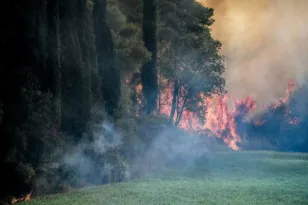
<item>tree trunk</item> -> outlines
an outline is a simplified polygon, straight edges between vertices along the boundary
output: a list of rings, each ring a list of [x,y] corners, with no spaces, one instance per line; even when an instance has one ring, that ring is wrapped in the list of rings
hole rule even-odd
[[[8,194],[13,194],[20,191],[19,195],[23,190],[22,185],[15,174],[15,166],[9,166],[17,161],[11,162],[16,159],[14,149],[19,139],[15,137],[19,126],[25,121],[28,111],[22,103],[21,89],[26,77],[27,68],[32,68],[33,54],[31,47],[32,43],[29,38],[29,34],[27,29],[29,25],[27,23],[28,10],[27,10],[29,2],[22,0],[17,0],[15,1],[7,1],[1,2],[0,13],[0,23],[2,29],[0,33],[0,48],[2,57],[0,61],[0,100],[3,108],[2,121],[0,125],[0,137],[1,141],[0,146],[0,182],[0,201]],[[13,157],[8,161],[7,161],[11,153]]]
[[[93,33],[91,33],[92,29],[92,25],[89,19],[90,15],[87,5],[87,0],[77,0],[77,14],[79,14],[77,20],[78,36],[78,40],[80,48],[81,59],[83,63],[82,66],[81,73],[82,77],[81,81],[82,85],[80,92],[82,104],[82,112],[80,113],[84,124],[85,124],[86,130],[88,130],[88,123],[91,117],[90,110],[91,112],[91,106],[93,102],[92,99],[92,80],[91,82],[92,69],[97,69],[95,68],[96,62],[96,55],[92,52],[94,46],[95,48]]]
[[[61,67],[66,69],[61,69],[61,113],[62,111],[61,126],[62,130],[69,135],[73,136],[76,142],[82,139],[84,135],[88,130],[89,110],[89,102],[90,88],[88,75],[89,71],[86,66],[83,48],[83,43],[80,39],[80,33],[85,29],[80,19],[83,19],[85,15],[85,10],[80,0],[62,0],[58,2],[60,5],[59,12],[61,39]]]
[[[143,0],[143,38],[145,46],[152,55],[152,59],[148,62],[144,64],[141,70],[142,87],[142,91],[144,96],[144,101],[145,109],[147,114],[151,114],[156,108],[157,104],[158,89],[157,70],[157,53],[156,30],[157,24],[156,19],[156,15],[157,7],[156,0]]]
[[[179,126],[178,125],[181,119],[184,109],[186,105],[187,100],[187,96],[185,96],[184,99],[184,101],[180,111],[177,116],[176,123],[175,121],[175,126]]]
[[[159,88],[158,90],[158,113],[162,112],[161,111],[161,92]],[[158,88],[160,84],[161,86],[162,80],[162,78],[160,73],[158,73]],[[157,67],[159,67],[158,65]]]
[[[53,94],[54,94],[54,107],[56,123],[61,126],[61,114],[62,116],[61,107],[61,47],[60,30],[59,7],[59,0],[54,0],[52,1],[48,1],[47,8],[48,23],[48,27],[51,28],[48,32],[48,38],[49,42],[48,46],[51,51],[50,52],[51,54],[47,57],[49,58],[49,62],[48,63],[50,67],[49,69],[53,71],[52,85],[51,89]]]
[[[173,124],[174,115],[176,110],[177,104],[177,100],[179,89],[179,83],[177,79],[175,79],[174,82],[173,98],[172,101],[172,107],[170,115],[169,122],[171,124]]]
[[[107,4],[106,0],[95,0],[94,9],[94,24],[96,40],[96,47],[98,55],[98,59],[99,73],[102,80],[102,87],[101,91],[103,95],[106,110],[109,115],[113,116],[115,112],[118,108],[121,92],[121,76],[120,71],[115,65],[115,57],[114,46],[111,31],[108,26],[106,20],[106,14]]]
[[[60,57],[61,51],[61,47],[60,32],[60,28],[59,9],[59,0],[55,0],[57,1],[56,8],[56,12],[55,19],[54,19],[56,23],[55,31],[56,47],[55,58],[56,62],[54,72],[54,76],[55,102],[54,101],[55,107],[55,113],[57,117],[57,119],[56,120],[59,125],[61,125],[61,118],[62,114],[61,105],[61,55]]]

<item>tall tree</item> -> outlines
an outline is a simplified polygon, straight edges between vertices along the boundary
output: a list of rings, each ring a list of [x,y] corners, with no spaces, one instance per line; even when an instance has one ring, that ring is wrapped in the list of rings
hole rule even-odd
[[[152,57],[150,61],[144,64],[141,70],[142,89],[144,97],[145,112],[148,114],[152,113],[155,110],[157,101],[158,92],[158,88],[157,65],[156,67],[157,59],[157,42],[156,38],[157,26],[157,4],[156,0],[143,0],[143,39],[146,47],[152,55]]]
[[[2,168],[0,176],[5,178],[0,181],[9,181],[9,184],[1,183],[1,190],[4,185],[5,191],[0,193],[17,195],[24,191],[29,191],[31,183],[35,173],[34,169],[38,167],[40,162],[45,161],[55,152],[55,145],[61,141],[60,136],[57,129],[54,125],[54,113],[51,96],[49,92],[52,81],[49,75],[50,73],[46,66],[47,58],[47,33],[46,10],[46,2],[41,0],[35,1],[20,1],[8,2],[2,7],[10,11],[10,17],[5,20],[8,24],[3,24],[5,32],[1,33],[3,41],[1,47],[6,53],[0,65],[1,72],[0,87],[0,101],[2,102],[3,112],[2,121],[0,125],[1,146],[0,163]]]
[[[159,3],[159,16],[160,20],[158,36],[159,38],[159,61],[161,66],[160,73],[164,78],[169,79],[169,83],[173,88],[173,94],[172,107],[169,121],[173,122],[175,117],[175,126],[179,123],[181,119],[183,111],[189,110],[202,115],[203,107],[196,106],[202,101],[200,97],[201,93],[206,96],[215,91],[223,92],[225,82],[222,75],[224,72],[223,57],[218,53],[222,43],[212,38],[210,31],[209,26],[214,22],[212,18],[213,14],[213,9],[207,8],[193,0],[170,0],[166,1],[162,0]]]
[[[108,0],[107,19],[108,25],[111,31],[114,44],[115,58],[115,67],[121,71],[121,97],[117,114],[117,117],[125,115],[129,113],[136,113],[133,109],[134,99],[135,101],[136,97],[133,93],[136,89],[137,83],[140,83],[140,69],[143,64],[149,60],[151,56],[147,50],[144,46],[144,41],[142,40],[141,23],[138,22],[139,16],[134,13],[130,14],[130,18],[126,17],[125,13],[128,13],[128,11],[135,11],[136,7],[143,5],[137,2],[141,0],[133,0],[135,4],[129,1]],[[135,82],[132,79],[134,74],[137,74],[138,78]],[[142,15],[142,12],[139,13]],[[121,11],[124,10],[125,12]]]
[[[6,1],[1,7],[1,17],[0,19],[3,30],[1,33],[1,39],[0,48],[3,55],[0,62],[0,100],[2,103],[3,112],[2,119],[0,126],[0,136],[1,140],[0,155],[0,165],[2,169],[0,171],[1,181],[4,182],[11,179],[10,184],[18,184],[18,176],[12,176],[14,169],[14,165],[8,167],[8,156],[12,151],[14,144],[14,135],[19,125],[25,120],[26,110],[22,109],[20,102],[22,97],[21,96],[20,90],[24,81],[26,68],[30,66],[31,59],[31,54],[29,46],[29,41],[26,29],[26,25],[24,20],[26,16],[26,1]],[[0,188],[0,197],[8,192],[12,191],[13,187],[5,183],[1,183]]]
[[[96,38],[95,40],[98,59],[99,73],[102,79],[102,87],[101,91],[105,102],[105,107],[108,114],[113,116],[118,107],[119,101],[121,94],[121,73],[119,69],[115,65],[115,53],[114,44],[111,31],[108,25],[106,20],[107,10],[107,0],[94,0],[94,9],[93,13],[94,17],[94,29]]]
[[[54,96],[54,105],[55,115],[57,120],[57,124],[61,126],[61,118],[62,114],[61,107],[61,44],[60,29],[59,8],[60,4],[59,0],[49,1],[48,0],[46,12],[47,16],[47,23],[49,30],[47,30],[48,34],[48,43],[47,45],[50,51],[50,55],[47,56],[47,62],[48,70],[52,73],[49,73],[51,77],[52,82],[50,88]],[[46,30],[46,24],[45,27]]]
[[[64,69],[61,69],[61,88],[62,98],[61,102],[62,112],[61,127],[64,132],[78,140],[80,139],[85,130],[85,127],[80,114],[83,112],[82,101],[83,103],[83,96],[81,96],[82,90],[82,83],[84,64],[82,58],[80,44],[78,37],[79,26],[78,21],[76,17],[81,15],[77,9],[78,4],[77,0],[62,0],[60,7],[60,29],[62,34],[66,33],[65,35],[61,35],[61,41],[63,44],[61,51],[61,65]]]

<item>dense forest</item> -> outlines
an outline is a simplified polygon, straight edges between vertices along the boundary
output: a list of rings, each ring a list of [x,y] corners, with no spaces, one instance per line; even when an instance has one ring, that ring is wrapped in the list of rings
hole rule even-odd
[[[208,94],[214,90],[223,90],[224,80],[221,76],[224,70],[222,57],[218,52],[222,45],[211,37],[209,26],[213,23],[213,9],[207,8],[192,0],[152,1],[144,0],[48,0],[6,1],[1,7],[1,23],[3,27],[1,34],[1,49],[5,55],[1,62],[0,97],[1,175],[1,197],[16,197],[32,191],[34,195],[55,192],[69,186],[80,187],[89,184],[98,184],[126,180],[131,173],[130,165],[143,155],[148,145],[163,125],[179,123],[173,121],[178,93],[182,92],[187,102],[182,106],[182,110],[190,104],[197,103],[198,95],[202,92]],[[170,84],[175,88],[172,113],[165,117],[160,115],[158,99],[161,88]],[[87,171],[76,169],[81,165],[85,166],[85,158],[92,162]],[[138,92],[137,86],[142,87],[142,92]]]
[[[0,160],[1,200],[9,201],[14,197],[20,197],[31,192],[32,196],[63,191],[71,187],[79,187],[127,180],[145,175],[153,169],[173,163],[175,157],[166,157],[172,143],[183,143],[190,146],[202,146],[199,140],[215,135],[230,146],[230,142],[236,143],[232,130],[225,128],[221,133],[209,128],[202,132],[185,128],[182,122],[191,121],[186,117],[192,116],[201,125],[208,119],[206,98],[225,95],[224,58],[220,51],[222,44],[212,37],[210,27],[214,22],[213,15],[215,10],[203,6],[194,0],[18,0],[4,2],[1,7],[1,42],[2,58],[0,62]],[[301,134],[300,140],[296,141],[297,150],[305,151],[308,146],[307,129],[304,123],[288,132],[282,131],[274,116],[282,120],[285,110],[272,110],[254,117],[274,122],[275,126],[265,124],[261,127],[245,119],[247,104],[238,103],[238,111],[232,121],[244,141],[237,144],[243,148],[256,148],[250,143],[262,136],[262,140],[268,142],[271,146],[258,145],[258,148],[293,150],[288,137],[296,132]],[[298,106],[298,99],[306,89],[302,88],[292,94],[290,104]],[[279,144],[277,140],[283,137],[284,141]],[[303,119],[308,119],[307,115],[302,115]],[[276,130],[268,129],[269,125]],[[195,138],[189,138],[193,133]]]

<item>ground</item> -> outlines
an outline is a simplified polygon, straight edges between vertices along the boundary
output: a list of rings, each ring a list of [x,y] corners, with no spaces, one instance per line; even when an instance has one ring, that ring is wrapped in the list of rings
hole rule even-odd
[[[171,170],[165,171],[158,175],[152,176],[146,179],[77,190],[69,193],[47,196],[24,203],[24,205],[63,205],[67,204],[74,205],[123,205],[196,205],[194,204],[228,205],[308,205],[308,154],[268,152],[219,152],[217,153],[210,153],[192,165]]]

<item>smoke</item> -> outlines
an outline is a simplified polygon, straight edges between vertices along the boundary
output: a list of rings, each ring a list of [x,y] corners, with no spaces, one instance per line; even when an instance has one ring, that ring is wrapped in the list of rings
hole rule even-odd
[[[132,165],[132,175],[141,177],[157,173],[161,173],[169,168],[174,169],[184,170],[193,166],[202,157],[211,153],[217,142],[214,138],[209,138],[202,136],[195,135],[184,131],[175,127],[169,126],[161,129],[157,134],[145,148],[144,153],[138,158],[135,161]]]
[[[116,148],[122,145],[122,137],[116,130],[114,125],[107,121],[99,123],[93,125],[92,137],[79,143],[78,145],[68,147],[67,151],[64,155],[61,161],[61,166],[67,166],[73,168],[76,173],[78,173],[78,178],[75,180],[80,180],[86,178],[88,182],[92,182],[108,181],[107,177],[110,177],[115,166],[116,161],[111,160],[106,158],[107,155],[112,158],[113,155],[109,154],[117,149]]]
[[[76,146],[73,152],[64,157],[64,162],[70,164],[70,159],[71,158],[67,157],[73,153],[74,157],[80,158],[80,153],[81,153],[85,150],[92,150],[96,153],[101,155],[107,152],[108,151],[113,149],[122,144],[122,136],[115,131],[114,125],[108,122],[101,122],[103,123],[94,125],[94,129],[92,134],[92,138],[94,138],[90,141],[85,141],[81,142],[78,146]]]
[[[105,122],[102,124],[96,125],[96,128],[93,134],[94,139],[91,145],[97,154],[98,153],[103,154],[109,150],[109,149],[113,149],[122,144],[122,136],[118,133],[115,130],[115,128],[113,124],[106,122]]]
[[[251,94],[259,103],[266,104],[274,101],[285,94],[285,89],[289,79],[293,79],[300,85],[306,81],[308,74],[307,63],[308,43],[307,39],[308,35],[307,18],[308,1],[304,0],[198,0],[206,6],[214,8],[214,16],[215,22],[212,28],[212,32],[215,38],[221,41],[223,45],[222,53],[227,57],[226,64],[226,88],[232,96],[240,98]]]
[[[209,151],[209,149],[206,140],[203,138],[199,137],[183,132],[170,128],[165,129],[160,135],[153,143],[150,148],[148,152],[153,153],[157,152],[164,156],[167,161],[177,161],[176,158],[182,156],[186,158],[181,160],[185,165],[185,161],[190,164],[195,159],[202,156]]]

